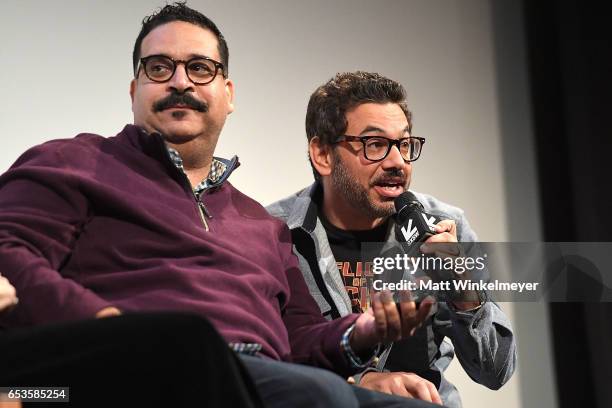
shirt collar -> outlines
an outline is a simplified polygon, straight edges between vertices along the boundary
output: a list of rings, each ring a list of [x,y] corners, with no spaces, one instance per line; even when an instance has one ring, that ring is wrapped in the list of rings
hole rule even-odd
[[[227,160],[217,157],[213,157],[210,170],[206,178],[201,181],[198,185],[193,188],[194,194],[199,194],[207,189],[221,184],[238,165],[238,160],[236,156],[231,160]],[[168,152],[170,159],[177,169],[179,169],[184,175],[185,173],[182,158],[177,150],[171,147],[166,144],[166,148]]]
[[[319,203],[322,201],[323,187],[320,181],[316,181],[297,194],[297,196],[286,221],[288,227],[292,230],[300,227],[310,234],[314,233],[316,226],[319,221]],[[385,240],[387,245],[392,245],[397,243],[394,231],[394,223],[385,221],[387,231]]]
[[[313,232],[317,223],[318,215],[318,207],[316,198],[322,191],[322,186],[317,180],[314,183],[300,192],[297,196],[287,220],[287,224],[290,229],[302,228],[309,232]]]

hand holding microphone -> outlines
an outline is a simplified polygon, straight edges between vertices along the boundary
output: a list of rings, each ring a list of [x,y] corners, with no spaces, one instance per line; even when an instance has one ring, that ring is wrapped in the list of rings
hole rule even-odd
[[[439,245],[442,243],[457,243],[457,230],[455,221],[451,220],[443,220],[437,216],[425,213],[424,208],[413,193],[406,191],[397,197],[394,201],[396,212],[394,218],[397,224],[399,231],[398,237],[400,241],[407,244],[411,248],[416,247],[416,243],[424,243],[419,248],[424,254],[434,254],[441,257],[448,256],[459,256],[459,249],[458,245]],[[436,243],[436,245],[426,245],[429,243]]]
[[[404,242],[408,245],[410,253],[414,253],[417,245],[420,244],[418,250],[423,254],[445,259],[462,257],[461,247],[458,243],[456,224],[454,220],[442,220],[438,217],[425,213],[424,208],[413,193],[406,191],[395,199],[396,214],[395,219],[402,234],[397,234],[400,241]],[[461,310],[474,310],[484,303],[484,296],[472,290],[454,293],[451,298],[454,306]],[[466,273],[459,274],[454,271],[453,279],[469,279]]]

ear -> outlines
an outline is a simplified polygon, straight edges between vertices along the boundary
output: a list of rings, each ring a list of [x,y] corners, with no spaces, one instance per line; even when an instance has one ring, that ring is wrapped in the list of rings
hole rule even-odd
[[[130,83],[130,87],[129,92],[132,103],[134,102],[134,96],[137,84],[136,83],[136,79],[132,79],[132,80]]]
[[[332,157],[332,146],[330,145],[322,144],[320,139],[317,135],[310,140],[309,145],[309,155],[312,163],[314,167],[321,176],[329,176],[333,170],[332,167],[333,160]]]
[[[225,89],[228,102],[228,114],[233,112],[234,110],[234,86],[233,81],[229,80],[231,79],[226,79],[225,82]]]

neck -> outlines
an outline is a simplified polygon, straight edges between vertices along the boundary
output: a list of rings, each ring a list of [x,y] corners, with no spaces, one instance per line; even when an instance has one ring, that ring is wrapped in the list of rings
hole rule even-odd
[[[323,214],[329,223],[340,229],[350,231],[371,230],[381,225],[385,220],[385,218],[372,218],[368,216],[361,211],[345,201],[342,197],[336,194],[327,194],[323,193],[323,204],[322,208]],[[326,190],[324,186],[324,191],[329,191],[329,189]]]
[[[175,135],[170,132],[165,132],[151,125],[135,121],[134,124],[142,128],[149,133],[158,133],[162,135],[167,145],[177,151],[180,155],[183,165],[183,169],[187,176],[192,186],[194,187],[207,177],[211,168],[213,155],[219,135],[217,134],[213,136],[204,133],[185,135]]]
[[[213,156],[214,148],[208,144],[202,143],[202,141],[197,138],[184,143],[177,144],[167,141],[167,145],[178,151],[183,162],[183,169],[187,176],[192,186],[194,187],[207,177],[210,171]]]

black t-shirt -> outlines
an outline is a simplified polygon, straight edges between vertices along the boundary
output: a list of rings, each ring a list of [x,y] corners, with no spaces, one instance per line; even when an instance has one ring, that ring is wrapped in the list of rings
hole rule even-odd
[[[368,305],[368,298],[367,281],[372,279],[372,259],[364,259],[361,250],[361,244],[367,242],[384,242],[387,234],[388,226],[388,220],[383,223],[379,226],[371,230],[351,231],[340,229],[334,226],[321,214],[318,214],[327,233],[328,240],[340,274],[342,276],[345,288],[352,303],[353,312],[359,313],[365,311]]]

